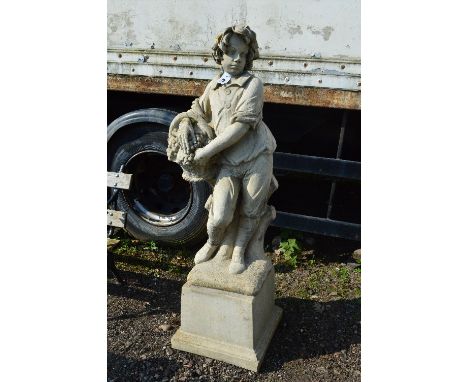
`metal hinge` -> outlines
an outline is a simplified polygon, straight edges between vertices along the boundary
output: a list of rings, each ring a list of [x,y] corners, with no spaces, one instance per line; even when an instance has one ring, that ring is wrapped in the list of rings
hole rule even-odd
[[[107,187],[122,189],[128,190],[130,187],[131,180],[132,178],[132,174],[128,174],[120,172],[116,173],[117,172],[107,172]]]
[[[108,226],[124,228],[125,226],[126,217],[126,213],[121,211],[111,210],[107,210],[107,224]]]

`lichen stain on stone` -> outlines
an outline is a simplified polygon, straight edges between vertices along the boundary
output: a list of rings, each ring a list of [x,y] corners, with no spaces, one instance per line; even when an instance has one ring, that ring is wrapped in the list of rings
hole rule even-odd
[[[298,26],[290,26],[288,29],[289,34],[292,36],[296,35],[294,34],[298,34],[302,35],[303,33],[302,29],[300,25],[296,25]]]

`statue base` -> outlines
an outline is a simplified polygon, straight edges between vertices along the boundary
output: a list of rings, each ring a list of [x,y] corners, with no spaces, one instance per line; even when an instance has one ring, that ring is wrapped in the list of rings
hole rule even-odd
[[[274,271],[272,267],[266,267],[269,273],[262,279],[263,283],[255,288],[255,295],[246,294],[203,286],[195,285],[193,278],[182,287],[181,312],[181,327],[171,339],[172,348],[223,361],[253,371],[258,371],[269,344],[282,315],[282,309],[274,304],[275,292]]]

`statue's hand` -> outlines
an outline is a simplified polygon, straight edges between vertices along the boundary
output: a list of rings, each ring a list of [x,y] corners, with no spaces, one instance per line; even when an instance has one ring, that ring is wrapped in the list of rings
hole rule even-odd
[[[199,164],[203,164],[207,162],[210,158],[206,153],[206,151],[204,151],[204,148],[198,148],[200,149],[196,149],[195,154],[193,160],[199,163]]]
[[[196,138],[192,124],[188,118],[185,118],[180,122],[179,127],[178,138],[178,142],[180,146],[186,155],[193,151],[192,145],[196,143]]]

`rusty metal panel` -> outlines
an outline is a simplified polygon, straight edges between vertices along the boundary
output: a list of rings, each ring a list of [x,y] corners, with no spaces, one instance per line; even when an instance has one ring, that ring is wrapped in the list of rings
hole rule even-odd
[[[361,103],[360,92],[356,92],[334,89],[329,89],[311,88],[296,86],[274,85],[267,85],[264,87],[265,93],[265,101],[274,103],[289,104],[334,108],[353,109],[361,109]]]
[[[351,109],[361,109],[360,92],[347,91],[334,89],[308,88],[306,87],[281,85],[265,85],[265,101],[275,103],[336,108]],[[110,75],[107,78],[107,85],[109,90],[123,91],[144,93],[167,94],[180,95],[196,97],[202,94],[209,81],[159,77],[155,78],[139,76]]]
[[[359,91],[361,86],[360,71],[360,63],[341,60],[320,60],[308,58],[290,57],[279,57],[267,56],[254,61],[253,73],[263,80],[264,84],[273,84],[337,89]],[[212,58],[207,56],[188,52],[179,53],[142,51],[126,49],[122,50],[109,49],[107,69],[109,74],[118,74],[131,76],[166,77],[211,80],[220,70]]]

